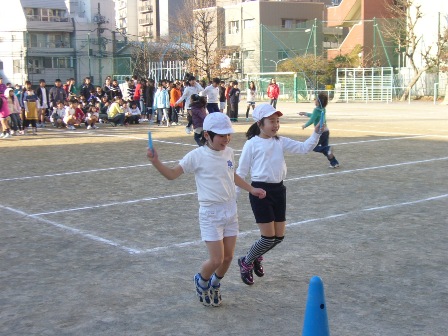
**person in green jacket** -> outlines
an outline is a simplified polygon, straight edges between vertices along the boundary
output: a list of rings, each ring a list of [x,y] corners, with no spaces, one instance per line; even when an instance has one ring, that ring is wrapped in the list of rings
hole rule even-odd
[[[329,146],[329,137],[330,133],[328,127],[326,117],[326,107],[328,103],[328,98],[327,94],[323,93],[319,93],[315,102],[316,107],[314,109],[312,113],[303,112],[299,112],[299,115],[309,117],[309,119],[306,123],[302,125],[302,130],[311,125],[317,126],[321,121],[323,117],[322,126],[324,128],[317,145],[313,150],[313,151],[321,153],[326,156],[330,163],[329,168],[339,168],[339,163],[333,153],[331,146]]]

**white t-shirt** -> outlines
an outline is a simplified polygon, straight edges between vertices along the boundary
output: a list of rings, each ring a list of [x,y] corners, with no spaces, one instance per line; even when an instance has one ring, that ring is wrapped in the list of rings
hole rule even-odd
[[[135,109],[129,108],[129,112],[133,115],[140,115],[141,113],[139,108],[137,106]]]
[[[46,89],[45,87],[41,87],[42,93],[42,101],[40,103],[39,108],[47,108],[49,107],[47,99]]]
[[[178,104],[184,100],[185,100],[185,109],[190,109],[190,105],[191,101],[190,102],[191,95],[195,94],[199,94],[203,89],[201,85],[197,83],[195,83],[195,86],[186,86],[184,89],[183,95],[181,96],[175,104]]]
[[[256,136],[246,141],[241,154],[237,171],[237,174],[244,179],[250,171],[251,175],[251,181],[271,183],[280,183],[286,177],[287,169],[284,157],[284,152],[295,154],[305,154],[310,152],[314,149],[318,142],[320,135],[314,132],[305,142],[301,142],[280,136],[278,140],[274,138],[270,138],[266,139]]]
[[[198,200],[200,205],[204,206],[236,200],[236,194],[234,180],[235,164],[233,148],[228,147],[221,151],[215,151],[206,146],[202,146],[188,153],[181,159],[179,163],[185,173],[194,173],[198,195]]]
[[[119,87],[123,95],[122,97],[124,101],[128,100],[129,96],[128,92],[128,88],[129,86],[127,82],[126,82],[119,84]]]
[[[65,109],[65,115],[63,119],[66,124],[68,120],[75,115],[75,109],[68,106]]]
[[[209,85],[199,94],[207,97],[207,103],[219,103],[219,87],[213,87],[213,85]]]

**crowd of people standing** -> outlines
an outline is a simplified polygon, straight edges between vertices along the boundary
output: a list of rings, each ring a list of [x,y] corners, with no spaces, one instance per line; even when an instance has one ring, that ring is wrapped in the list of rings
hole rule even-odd
[[[107,76],[102,85],[94,85],[89,77],[85,77],[81,85],[77,86],[74,78],[67,79],[64,85],[60,79],[55,79],[53,87],[49,87],[43,78],[36,84],[26,81],[23,86],[17,84],[13,87],[11,83],[4,84],[0,77],[0,116],[2,131],[0,138],[10,138],[17,135],[36,135],[39,128],[52,127],[73,130],[80,128],[97,129],[99,123],[106,123],[112,126],[121,126],[146,122],[154,123],[161,127],[167,127],[181,125],[180,118],[186,118],[185,132],[189,135],[192,131],[200,133],[200,127],[196,130],[191,109],[191,97],[195,94],[205,97],[205,106],[207,113],[220,112],[226,113],[233,122],[238,122],[238,106],[240,102],[241,90],[237,81],[225,81],[214,77],[209,84],[188,73],[183,80],[162,80],[157,83],[152,79],[139,78],[136,76],[126,77],[124,82],[119,84],[117,79]],[[253,81],[247,87],[247,101],[246,122],[250,108],[255,108],[257,90]],[[270,85],[266,93],[271,99],[271,103],[275,105],[280,90],[275,90],[276,98],[271,97],[273,91]]]

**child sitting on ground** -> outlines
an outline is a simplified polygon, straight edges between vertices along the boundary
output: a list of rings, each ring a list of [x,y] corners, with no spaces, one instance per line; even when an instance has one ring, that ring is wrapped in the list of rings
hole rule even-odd
[[[58,128],[65,127],[67,126],[64,122],[64,118],[66,114],[66,109],[63,102],[61,101],[57,101],[56,106],[57,107],[53,107],[53,111],[51,116],[50,118],[50,122],[52,122],[53,126]]]

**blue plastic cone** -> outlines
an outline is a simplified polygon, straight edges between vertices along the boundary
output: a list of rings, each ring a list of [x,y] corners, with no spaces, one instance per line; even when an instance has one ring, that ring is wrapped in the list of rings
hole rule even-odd
[[[304,319],[304,323],[302,331],[302,336],[330,336],[328,321],[325,299],[323,283],[320,277],[315,276],[310,279],[307,302]]]

